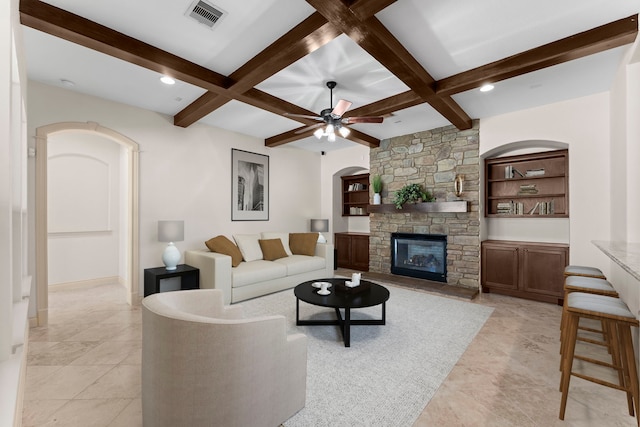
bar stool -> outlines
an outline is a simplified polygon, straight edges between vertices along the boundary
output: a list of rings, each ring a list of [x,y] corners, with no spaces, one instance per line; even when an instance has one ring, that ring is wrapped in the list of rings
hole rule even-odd
[[[592,382],[626,392],[629,411],[630,416],[634,416],[634,407],[637,422],[640,426],[640,415],[638,411],[640,404],[640,395],[634,349],[631,334],[631,326],[638,327],[639,322],[624,303],[618,298],[579,292],[568,293],[565,309],[567,319],[565,323],[566,330],[561,344],[563,348],[560,389],[562,394],[559,418],[564,419],[570,381],[572,375]],[[608,363],[595,359],[580,356],[575,354],[575,350],[579,322],[583,317],[600,321],[607,332],[607,339],[610,344],[612,363]],[[574,358],[614,369],[618,372],[619,385],[613,383],[573,371],[573,364]]]
[[[560,327],[561,333],[561,342],[565,329],[566,316],[565,312],[568,295],[573,292],[581,292],[585,293],[603,295],[617,298],[618,294],[611,283],[604,279],[585,276],[577,276],[571,275],[566,277],[564,285],[564,306],[562,314]],[[605,332],[603,328],[600,329],[579,325],[579,329],[584,331],[603,335],[603,340],[600,341],[580,336],[576,339],[598,345],[607,345],[606,340]],[[562,345],[561,347],[561,355],[562,353]]]
[[[567,265],[564,270],[564,277],[571,276],[577,276],[592,277],[602,279],[607,279],[603,273],[600,269],[594,267],[575,265]]]

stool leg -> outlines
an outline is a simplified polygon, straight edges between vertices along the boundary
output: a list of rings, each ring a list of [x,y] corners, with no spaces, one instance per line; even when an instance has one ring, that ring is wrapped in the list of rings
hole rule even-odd
[[[561,374],[561,382],[560,389],[562,393],[561,404],[560,408],[559,419],[564,420],[566,406],[574,355],[579,317],[571,313],[567,312],[567,318],[566,333],[565,337],[566,343],[562,356],[563,360],[563,368]]]
[[[625,347],[623,347],[625,344],[620,334],[620,327],[625,327],[622,325],[618,326],[618,323],[614,321],[603,321],[603,327],[606,328],[608,349],[612,359],[612,364],[618,372],[619,384],[626,392],[629,413],[632,417],[634,414],[634,409],[633,396],[630,385],[626,358]]]
[[[638,374],[635,359],[635,354],[629,325],[619,325],[620,340],[624,350],[623,360],[626,366],[625,372],[627,373],[630,388],[634,403],[637,423],[640,427],[640,414],[638,410],[640,403],[640,393],[638,381]],[[634,415],[632,407],[629,415]]]

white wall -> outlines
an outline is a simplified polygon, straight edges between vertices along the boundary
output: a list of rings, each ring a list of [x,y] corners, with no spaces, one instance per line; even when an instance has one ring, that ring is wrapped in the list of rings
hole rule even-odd
[[[180,219],[185,220],[185,241],[176,244],[182,252],[188,249],[204,247],[204,241],[219,234],[230,236],[235,233],[251,233],[263,231],[309,231],[309,219],[322,216],[320,200],[321,187],[320,154],[289,147],[266,148],[263,140],[196,123],[187,129],[173,126],[171,117],[54,87],[30,81],[29,92],[29,135],[34,135],[37,127],[59,122],[74,121],[92,121],[132,139],[140,145],[140,291],[142,287],[142,269],[162,265],[161,256],[165,244],[157,241],[157,220]],[[269,221],[231,221],[231,148],[268,155],[270,170],[270,204]]]
[[[554,141],[569,144],[569,185],[570,213],[569,228],[570,262],[574,264],[595,265],[603,264],[598,250],[590,240],[609,240],[610,234],[609,230],[611,206],[610,189],[609,138],[609,93],[601,93],[592,96],[566,101],[498,116],[482,119],[480,125],[480,155],[506,144],[522,141]],[[552,219],[546,231],[551,239],[555,226]],[[530,227],[523,227],[524,233],[530,233]],[[529,240],[529,236],[525,234],[522,240]],[[518,233],[511,228],[510,233]]]
[[[612,178],[610,184],[612,214],[610,224],[612,241],[640,243],[640,192],[637,187],[640,182],[640,171],[638,165],[640,158],[640,73],[640,41],[637,41],[624,59],[618,71],[611,93],[611,161],[610,165]],[[610,272],[608,278],[614,285],[622,298],[636,315],[640,317],[640,282],[616,263],[601,255],[600,262],[608,264]],[[638,330],[634,334],[638,343]]]
[[[120,270],[120,253],[126,242],[121,235],[122,212],[126,207],[121,205],[123,186],[120,182],[126,179],[126,169],[122,169],[125,176],[121,173],[121,160],[123,149],[118,143],[98,135],[74,132],[60,132],[49,137],[47,153],[48,159],[48,230],[49,234],[48,253],[48,280],[51,285],[107,278],[122,278],[124,270]]]

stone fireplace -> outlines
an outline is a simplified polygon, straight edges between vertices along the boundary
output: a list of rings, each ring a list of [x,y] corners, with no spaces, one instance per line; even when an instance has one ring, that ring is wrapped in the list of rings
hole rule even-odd
[[[393,233],[446,236],[446,272],[443,281],[450,285],[479,289],[479,257],[480,253],[479,206],[479,191],[480,165],[478,139],[479,133],[477,119],[471,129],[462,131],[450,126],[384,140],[379,147],[370,150],[370,176],[381,175],[383,183],[382,204],[392,204],[395,192],[407,184],[418,183],[435,195],[437,202],[463,200],[468,202],[468,212],[418,212],[406,210],[394,210],[370,214],[369,270],[373,272],[392,274],[393,257],[391,239]],[[454,191],[454,180],[457,175],[464,175],[463,191],[459,199]]]

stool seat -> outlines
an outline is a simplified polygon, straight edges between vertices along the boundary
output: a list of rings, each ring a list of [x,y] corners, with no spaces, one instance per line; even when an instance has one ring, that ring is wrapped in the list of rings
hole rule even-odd
[[[594,293],[611,296],[616,296],[618,295],[611,283],[604,279],[582,276],[568,276],[565,280],[565,290],[573,292],[576,291]]]
[[[575,265],[567,265],[564,270],[564,276],[582,276],[599,278],[604,279],[606,278],[602,271],[599,269],[594,267]]]
[[[567,309],[571,311],[576,311],[591,312],[595,313],[599,316],[609,317],[613,316],[623,318],[628,318],[633,323],[638,323],[632,312],[628,309],[627,305],[618,298],[614,297],[577,292],[573,292],[568,295],[567,302]]]

